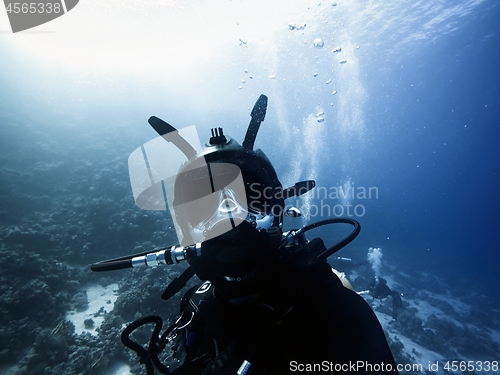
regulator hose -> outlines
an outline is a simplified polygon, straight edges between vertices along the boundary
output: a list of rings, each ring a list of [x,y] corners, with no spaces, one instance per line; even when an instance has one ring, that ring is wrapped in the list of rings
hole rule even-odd
[[[336,224],[349,224],[353,226],[352,232],[340,241],[335,244],[318,255],[317,260],[326,260],[330,256],[336,252],[344,247],[356,238],[360,232],[361,228],[360,223],[354,219],[346,218],[333,218],[320,221],[307,225],[302,228],[298,230],[296,234],[304,233],[308,231],[325,225]]]

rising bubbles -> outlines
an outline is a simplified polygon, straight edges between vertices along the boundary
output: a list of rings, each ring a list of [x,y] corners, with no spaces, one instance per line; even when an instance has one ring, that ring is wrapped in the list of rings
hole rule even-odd
[[[324,42],[322,38],[316,38],[315,40],[314,38],[313,44],[315,48],[322,48],[324,46]]]

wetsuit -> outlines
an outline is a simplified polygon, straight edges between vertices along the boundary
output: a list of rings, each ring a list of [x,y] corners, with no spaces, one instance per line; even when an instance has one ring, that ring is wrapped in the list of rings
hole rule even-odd
[[[326,262],[307,262],[307,255],[301,254],[299,262],[286,262],[275,270],[275,278],[270,280],[256,302],[244,305],[236,305],[223,297],[217,297],[217,292],[212,290],[200,306],[197,327],[189,329],[195,332],[196,339],[192,340],[185,366],[173,374],[235,374],[245,359],[251,363],[250,375],[265,374],[280,374],[311,371],[319,372],[324,371],[368,373],[396,373],[396,365],[382,329],[374,313],[364,299],[352,291],[345,288]]]

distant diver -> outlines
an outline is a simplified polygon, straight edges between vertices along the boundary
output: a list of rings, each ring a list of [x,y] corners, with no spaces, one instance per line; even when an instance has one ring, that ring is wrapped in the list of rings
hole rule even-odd
[[[403,307],[401,296],[399,292],[391,290],[387,284],[386,280],[380,277],[375,277],[371,282],[369,286],[369,294],[374,298],[382,300],[390,296],[392,297],[393,305],[393,311],[392,315],[393,319],[397,320],[398,313]]]

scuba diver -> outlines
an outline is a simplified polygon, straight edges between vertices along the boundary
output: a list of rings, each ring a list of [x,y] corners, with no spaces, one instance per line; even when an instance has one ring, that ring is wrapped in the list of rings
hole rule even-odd
[[[165,140],[162,144],[172,143],[181,151],[185,160],[173,178],[156,182],[152,158],[137,164],[146,167],[141,188],[133,188],[137,205],[149,206],[160,203],[171,210],[180,245],[92,264],[92,271],[104,271],[131,267],[167,265],[186,260],[190,266],[166,288],[162,298],[167,299],[178,292],[194,274],[203,282],[185,292],[180,308],[180,318],[161,334],[162,319],[156,316],[142,318],[129,325],[121,336],[122,342],[137,353],[150,375],[154,373],[153,367],[165,374],[181,375],[198,374],[236,374],[240,375],[279,374],[297,371],[357,371],[361,373],[397,373],[396,365],[382,328],[373,311],[361,296],[344,286],[327,261],[328,257],[353,240],[360,231],[359,223],[353,219],[331,218],[283,233],[283,215],[300,216],[298,209],[285,210],[285,199],[303,194],[316,186],[313,180],[299,182],[288,188],[283,187],[272,164],[260,149],[254,150],[254,142],[267,108],[267,97],[261,94],[251,113],[251,121],[241,146],[220,128],[212,130],[212,138],[197,152],[184,135],[158,117],[150,117],[149,122]],[[353,225],[354,230],[346,237],[328,249],[321,238],[307,239],[306,232],[317,227],[341,223]],[[158,355],[166,346],[181,347],[184,360],[176,369],[170,369],[159,360]],[[155,327],[147,349],[129,337],[136,328],[154,322]],[[137,155],[151,154],[145,146]],[[153,198],[153,187],[158,194]]]
[[[391,290],[387,284],[387,281],[381,277],[376,276],[371,282],[369,286],[369,292],[372,297],[381,300],[386,298],[390,295],[392,297],[393,309],[392,316],[395,321],[398,315],[398,310],[404,307],[403,306],[401,295],[399,292]]]

